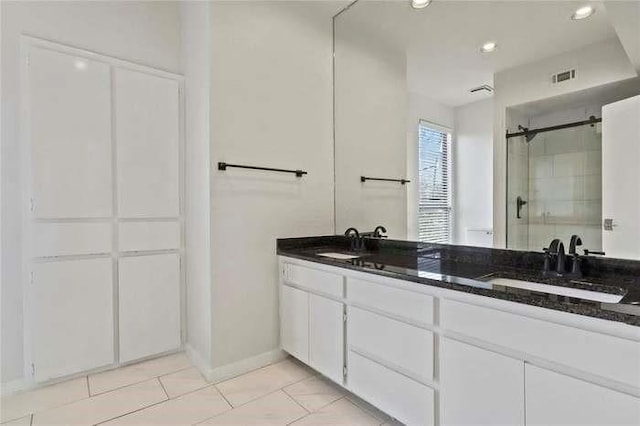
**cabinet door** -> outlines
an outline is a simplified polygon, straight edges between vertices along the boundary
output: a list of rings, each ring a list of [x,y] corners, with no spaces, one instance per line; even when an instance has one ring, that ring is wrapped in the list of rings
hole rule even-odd
[[[618,425],[640,425],[640,399],[593,384],[527,364],[525,368],[526,398],[526,425],[605,425],[609,426]]]
[[[441,413],[443,425],[524,425],[524,362],[443,337],[441,351]]]
[[[280,309],[281,337],[281,343],[282,349],[305,363],[309,363],[309,294],[305,292],[286,285],[281,285]]]
[[[118,214],[122,217],[175,217],[179,215],[179,161],[180,157],[179,140],[179,87],[176,81],[130,70],[117,69],[115,81],[115,118],[117,153],[118,187]]]
[[[342,383],[343,379],[344,339],[343,304],[317,295],[309,294],[309,362],[311,366],[321,373],[337,382]]]
[[[120,258],[119,264],[119,319],[120,341],[120,362],[125,362],[176,349],[180,346],[180,279],[178,254],[163,254]]]
[[[107,64],[44,49],[32,47],[29,52],[28,79],[28,111],[32,184],[32,212],[36,218],[72,218],[109,217],[112,213],[111,104],[110,70]]]
[[[113,299],[112,260],[108,258],[96,259],[73,260],[39,263],[33,264],[29,307],[33,310],[30,316],[33,320],[32,336],[31,340],[36,381],[43,381],[76,373],[114,363],[113,340]]]

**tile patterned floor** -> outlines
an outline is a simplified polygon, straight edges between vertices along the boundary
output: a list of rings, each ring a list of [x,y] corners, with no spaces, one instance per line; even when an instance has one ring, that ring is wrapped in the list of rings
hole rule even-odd
[[[60,425],[240,425],[371,425],[393,424],[389,417],[318,375],[306,366],[291,358],[216,384],[207,383],[183,353],[164,357],[6,397],[0,402],[0,421],[2,425],[21,426]]]

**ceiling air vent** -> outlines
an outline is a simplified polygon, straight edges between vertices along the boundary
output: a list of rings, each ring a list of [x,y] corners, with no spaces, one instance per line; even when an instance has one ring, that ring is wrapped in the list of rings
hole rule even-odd
[[[576,78],[576,72],[575,68],[570,70],[564,71],[552,75],[552,84],[556,84],[571,80]]]
[[[492,87],[488,85],[483,85],[478,87],[470,89],[470,93],[476,93],[480,92],[493,93],[494,90],[493,87]]]

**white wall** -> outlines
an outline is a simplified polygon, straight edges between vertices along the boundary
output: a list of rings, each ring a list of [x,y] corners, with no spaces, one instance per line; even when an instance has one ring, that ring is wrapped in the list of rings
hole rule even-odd
[[[23,374],[23,339],[22,288],[20,280],[21,250],[22,185],[20,164],[21,154],[19,127],[19,35],[25,34],[85,49],[150,66],[175,72],[180,71],[180,27],[177,3],[168,2],[24,2],[2,1],[1,6],[2,118],[2,278],[1,286],[2,298],[2,383],[20,380]]]
[[[506,210],[504,206],[506,198],[506,108],[534,101],[568,94],[635,77],[637,75],[618,39],[611,39],[556,56],[496,73],[494,77],[495,96],[494,135],[494,247],[506,247]],[[577,79],[556,85],[551,84],[550,77],[553,73],[576,67]]]
[[[194,362],[205,372],[211,369],[211,231],[210,223],[211,213],[210,195],[211,183],[210,125],[211,90],[211,48],[210,5],[206,2],[181,2],[182,57],[185,80],[185,188],[185,231],[186,253],[185,257],[186,275],[186,339],[187,351]]]
[[[212,378],[223,377],[266,362],[279,354],[278,275],[275,251],[277,238],[329,234],[333,233],[332,72],[332,35],[331,18],[334,10],[327,10],[327,5],[316,2],[216,2],[212,3],[211,150],[213,169],[219,161],[244,164],[307,170],[309,174],[299,179],[292,175],[232,169],[223,172],[215,170],[212,177],[211,224],[212,238]]]
[[[454,111],[452,108],[430,99],[418,93],[408,93],[407,122],[407,175],[412,182],[407,189],[408,194],[407,199],[407,240],[418,240],[418,207],[419,191],[418,160],[418,126],[419,120],[425,120],[438,125],[449,128],[453,131],[455,126]]]
[[[466,229],[489,229],[493,227],[493,116],[494,110],[493,99],[487,99],[455,108],[455,126],[453,152],[454,188],[454,229],[453,244],[466,244]]]
[[[400,179],[407,176],[406,126],[407,110],[406,58],[404,51],[385,44],[363,32],[357,20],[359,14],[343,13],[336,22],[335,126],[336,210],[336,231],[342,232],[353,225],[361,231],[371,231],[378,225],[385,225],[390,238],[405,239],[407,235],[407,194],[415,185],[415,180],[405,186],[392,182],[360,181],[360,176]]]

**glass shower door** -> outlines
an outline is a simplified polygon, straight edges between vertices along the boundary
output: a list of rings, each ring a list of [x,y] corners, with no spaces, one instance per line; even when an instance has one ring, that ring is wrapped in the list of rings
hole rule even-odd
[[[521,250],[529,250],[529,148],[524,136],[518,136],[507,139],[507,248]]]
[[[601,225],[602,209],[602,153],[600,124],[587,124],[539,133],[527,140],[523,136],[508,138],[507,197],[507,248],[539,251],[557,237],[567,244],[574,233],[582,238],[584,248],[594,251],[601,251],[602,243]]]

